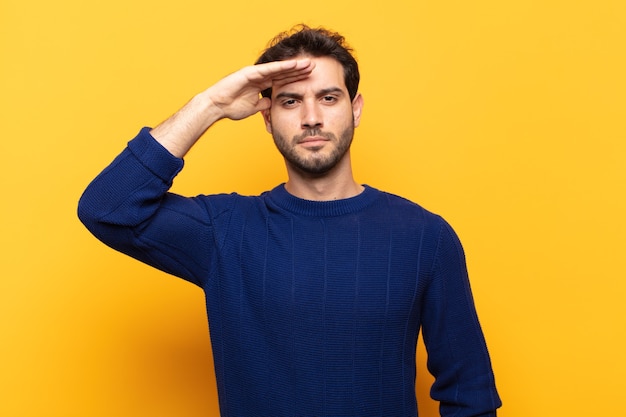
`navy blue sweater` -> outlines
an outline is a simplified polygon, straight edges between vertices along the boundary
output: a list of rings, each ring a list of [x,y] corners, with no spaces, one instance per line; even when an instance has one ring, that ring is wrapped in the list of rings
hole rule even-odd
[[[356,198],[316,203],[291,196],[282,185],[259,196],[223,195],[184,197],[167,192],[184,162],[172,156],[143,129],[121,154],[90,184],[79,202],[79,217],[92,233],[108,245],[157,268],[199,285],[205,291],[221,415],[240,417],[321,416],[416,416],[415,379],[415,355],[418,332],[422,329],[428,355],[428,369],[436,377],[431,396],[441,402],[441,416],[493,416],[500,403],[483,335],[475,312],[462,247],[451,227],[441,218],[411,202],[368,186]]]

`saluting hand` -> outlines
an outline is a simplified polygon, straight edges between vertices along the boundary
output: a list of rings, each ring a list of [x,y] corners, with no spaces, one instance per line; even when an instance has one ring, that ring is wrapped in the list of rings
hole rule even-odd
[[[270,87],[283,85],[304,79],[309,76],[314,67],[314,63],[309,59],[278,61],[245,67],[221,80],[206,91],[209,98],[223,113],[222,117],[237,120],[243,119],[259,111],[267,109],[272,105],[270,99],[260,97],[260,92]]]
[[[151,131],[152,136],[175,156],[183,157],[204,132],[215,122],[224,118],[235,120],[243,119],[271,106],[271,100],[260,96],[261,91],[273,86],[280,86],[307,78],[316,66],[309,58],[293,60],[279,61],[245,67],[225,77],[203,92],[197,95],[176,113]]]

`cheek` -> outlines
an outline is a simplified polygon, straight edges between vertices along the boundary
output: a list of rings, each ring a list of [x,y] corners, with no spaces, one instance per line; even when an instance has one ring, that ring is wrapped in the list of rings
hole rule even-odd
[[[339,129],[343,129],[350,126],[353,126],[354,122],[354,115],[350,108],[350,111],[346,111],[336,112],[329,116],[327,120],[329,125],[335,127]]]
[[[271,129],[284,132],[287,131],[287,132],[296,130],[300,126],[299,122],[295,117],[291,117],[280,112],[276,112],[271,114]]]

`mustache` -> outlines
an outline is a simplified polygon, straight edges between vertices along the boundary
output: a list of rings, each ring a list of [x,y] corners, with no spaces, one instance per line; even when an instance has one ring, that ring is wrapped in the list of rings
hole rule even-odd
[[[318,128],[314,128],[312,129],[308,129],[304,131],[300,134],[293,137],[295,142],[299,142],[303,140],[308,137],[314,136],[318,136],[330,140],[335,140],[336,138],[334,134],[330,132],[325,132]]]

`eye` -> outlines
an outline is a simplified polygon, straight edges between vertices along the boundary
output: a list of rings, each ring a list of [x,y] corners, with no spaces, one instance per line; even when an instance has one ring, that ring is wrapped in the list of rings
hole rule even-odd
[[[281,102],[281,104],[282,106],[288,108],[293,107],[297,105],[297,100],[295,99],[286,99]]]
[[[337,97],[331,95],[327,95],[322,97],[322,102],[327,104],[331,104],[337,101]]]

